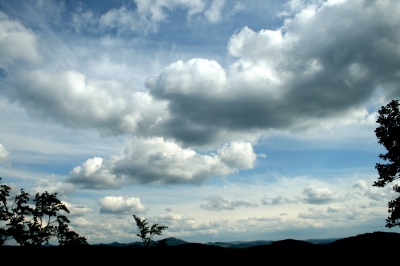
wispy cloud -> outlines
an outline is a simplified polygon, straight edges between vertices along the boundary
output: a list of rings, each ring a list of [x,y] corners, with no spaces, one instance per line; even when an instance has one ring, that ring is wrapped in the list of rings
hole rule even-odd
[[[207,197],[204,199],[208,202],[205,204],[201,204],[200,207],[207,210],[217,211],[226,210],[233,210],[239,207],[257,207],[258,205],[254,203],[250,202],[242,201],[229,201],[218,195],[211,195]]]

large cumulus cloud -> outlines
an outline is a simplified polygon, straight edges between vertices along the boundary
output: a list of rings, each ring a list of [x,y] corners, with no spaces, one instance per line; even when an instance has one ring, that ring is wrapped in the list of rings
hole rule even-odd
[[[193,59],[186,62],[179,61],[166,67],[159,76],[147,79],[147,86],[154,97],[168,101],[168,107],[173,116],[165,122],[174,137],[189,142],[197,142],[208,141],[224,130],[235,131],[246,131],[262,129],[304,129],[326,120],[343,117],[362,118],[366,115],[365,106],[378,86],[393,95],[399,95],[399,84],[400,53],[398,47],[400,36],[398,29],[400,25],[399,3],[394,1],[327,1],[321,5],[304,8],[291,19],[287,19],[282,27],[275,30],[263,30],[256,32],[246,27],[232,36],[228,45],[229,53],[239,59],[225,71],[216,61],[203,59]],[[207,132],[208,140],[204,135],[201,139],[182,132],[197,130]],[[184,125],[185,130],[173,133],[173,125]]]
[[[31,115],[47,118],[52,118],[58,122],[74,128],[96,128],[105,135],[114,135],[128,133],[134,133],[140,130],[144,130],[152,126],[164,116],[164,105],[159,102],[154,102],[150,96],[145,92],[134,91],[130,84],[114,80],[102,80],[88,79],[84,74],[74,71],[61,71],[54,73],[43,70],[34,70],[36,71],[25,72],[12,78],[15,88],[12,97],[19,102],[28,110]]]
[[[111,157],[107,159],[97,157],[88,160],[80,166],[75,167],[69,174],[68,181],[73,183],[82,188],[103,189],[117,188],[127,184],[133,183],[148,184],[146,183],[163,184],[192,184],[199,185],[211,178],[217,176],[225,176],[236,173],[241,169],[248,169],[253,168],[257,157],[253,150],[251,143],[245,142],[235,142],[223,145],[217,152],[217,154],[201,154],[189,148],[183,148],[174,142],[166,141],[162,138],[152,138],[148,139],[138,138],[133,138],[127,142],[125,147],[122,153]]]
[[[44,70],[22,71],[7,80],[14,86],[12,98],[17,101],[32,114],[48,118],[68,126],[78,128],[95,128],[108,135],[133,134],[145,137],[163,137],[173,139],[185,147],[216,148],[222,141],[255,140],[268,129],[287,129],[291,130],[306,129],[331,119],[363,119],[369,114],[365,107],[378,87],[388,97],[399,96],[399,85],[400,53],[398,47],[400,36],[398,29],[400,25],[399,3],[395,1],[327,1],[318,5],[302,5],[293,17],[286,19],[283,26],[275,30],[263,30],[256,32],[247,27],[236,32],[228,42],[228,52],[238,59],[225,69],[216,61],[199,58],[176,62],[164,68],[157,77],[149,77],[145,83],[150,93],[135,91],[129,83],[113,80],[95,80],[77,71],[48,71]],[[162,17],[157,10],[162,4],[156,1],[146,4],[139,0],[138,10]],[[168,4],[168,8],[183,4],[189,10],[198,10],[186,1],[175,1]]]

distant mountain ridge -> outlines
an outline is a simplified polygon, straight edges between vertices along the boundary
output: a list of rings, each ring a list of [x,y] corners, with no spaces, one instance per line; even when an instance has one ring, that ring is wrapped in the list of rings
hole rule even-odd
[[[100,245],[104,246],[117,247],[136,247],[134,246],[142,247],[144,243],[136,241],[138,242],[126,243],[124,243],[114,242],[106,244],[96,244],[96,246],[100,246]],[[171,237],[164,240],[166,240],[165,244],[168,246],[176,246],[185,244],[189,244],[190,242],[183,241],[183,240]],[[162,240],[157,240],[159,241],[151,241],[150,246],[154,246]]]
[[[209,242],[205,244],[187,242],[183,240],[171,237],[165,239],[166,246],[171,247],[184,245],[187,246],[193,245],[226,248],[242,249],[255,247],[270,246],[290,246],[294,247],[296,246],[329,245],[335,246],[358,245],[365,245],[384,244],[388,242],[393,243],[400,243],[400,233],[391,232],[393,233],[385,232],[375,232],[371,233],[367,233],[345,238],[312,239],[304,240],[285,239],[276,241],[268,240],[244,241],[216,242]],[[143,246],[143,242],[122,243],[114,242],[107,244],[96,244],[96,246],[103,246],[127,248],[139,248]],[[161,240],[157,241],[152,241],[150,246],[156,246]]]
[[[210,245],[223,247],[230,248],[246,248],[255,246],[259,246],[270,245],[276,243],[276,244],[286,240],[273,241],[271,240],[265,241],[267,240],[257,240],[255,241],[241,241],[221,242],[210,242],[206,243],[206,245]],[[302,241],[304,242],[316,245],[317,244],[330,244],[340,239],[338,238],[331,238],[327,239],[310,239]]]
[[[268,240],[256,240],[254,241],[241,241],[219,242],[209,242],[203,245],[212,246],[217,246],[227,248],[236,248],[240,249],[243,248],[247,248],[257,246],[261,246],[270,245],[276,243],[276,244],[280,242],[285,240],[276,241]],[[142,247],[144,243],[136,241],[138,242],[124,243],[114,242],[106,244],[96,244],[96,247],[100,245],[114,247]],[[175,246],[187,244],[191,244],[193,243],[172,237],[169,238],[166,238],[166,243],[165,241],[166,246]],[[330,238],[328,239],[311,239],[303,241],[313,244],[329,244],[340,239],[336,238]],[[162,240],[157,241],[152,241],[150,246],[154,246]]]

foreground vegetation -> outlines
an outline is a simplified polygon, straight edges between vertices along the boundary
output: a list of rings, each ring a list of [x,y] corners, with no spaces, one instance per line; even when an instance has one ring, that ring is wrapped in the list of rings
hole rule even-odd
[[[15,196],[13,202],[10,196],[11,187],[5,185],[0,185],[0,220],[5,226],[0,228],[0,246],[4,245],[6,241],[12,238],[21,246],[26,247],[41,247],[49,244],[49,240],[53,238],[57,238],[60,245],[80,245],[87,244],[86,238],[81,236],[75,232],[70,230],[68,225],[71,221],[64,215],[59,214],[60,210],[69,213],[69,209],[56,197],[58,193],[50,194],[47,191],[41,194],[37,193],[33,199],[34,207],[28,204],[30,195],[21,188],[20,193]]]

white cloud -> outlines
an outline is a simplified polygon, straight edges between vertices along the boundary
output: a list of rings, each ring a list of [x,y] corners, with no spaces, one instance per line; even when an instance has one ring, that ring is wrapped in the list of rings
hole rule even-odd
[[[73,14],[72,21],[72,25],[78,33],[83,28],[90,30],[97,26],[101,29],[114,29],[120,32],[131,32],[146,31],[157,32],[159,23],[167,21],[171,12],[177,9],[184,9],[187,13],[187,19],[190,21],[192,17],[203,12],[205,6],[203,0],[170,0],[166,1],[162,0],[135,0],[136,9],[130,9],[124,6],[117,8],[113,8],[102,15],[96,16],[92,11],[80,9],[79,11]],[[215,9],[214,13],[218,11]]]
[[[256,155],[253,151],[252,143],[246,142],[234,142],[232,143],[223,145],[218,151],[218,155],[223,163],[230,167],[235,168],[245,169],[249,169],[253,168],[256,160]]]
[[[67,214],[67,217],[77,217],[82,216],[89,213],[93,213],[94,211],[94,210],[86,206],[82,205],[73,205],[67,202],[64,202],[67,208],[70,212],[71,213]]]
[[[308,9],[314,10],[321,6],[327,0],[290,0],[284,5],[286,9],[278,14],[279,17],[284,16],[288,16],[295,15],[295,14]]]
[[[293,18],[286,20],[284,26],[275,30],[263,30],[256,32],[246,27],[232,36],[228,45],[229,54],[239,58],[225,71],[216,61],[201,59],[192,59],[186,62],[179,61],[164,68],[158,77],[148,78],[147,87],[155,98],[168,101],[168,108],[172,116],[163,123],[175,138],[188,143],[210,142],[223,132],[247,132],[262,129],[280,129],[301,130],[323,125],[333,120],[346,120],[346,124],[354,124],[367,119],[369,114],[364,105],[371,99],[377,86],[389,93],[400,96],[400,79],[392,62],[400,62],[400,55],[397,50],[396,46],[400,39],[400,35],[397,29],[400,25],[400,3],[393,1],[374,1],[368,6],[359,1],[344,1],[336,4],[328,3],[322,4],[320,8],[302,8]],[[190,132],[201,132],[202,138]],[[172,131],[178,124],[182,130]],[[389,21],[386,17],[395,18]]]
[[[81,217],[78,217],[76,218],[72,221],[71,222],[72,225],[80,227],[90,227],[94,225],[94,223],[87,220]]]
[[[131,133],[151,127],[165,115],[165,107],[163,103],[156,103],[146,92],[136,92],[131,88],[129,83],[120,82],[115,80],[102,80],[88,79],[84,74],[74,71],[62,71],[54,73],[43,70],[37,70],[30,72],[25,72],[12,78],[15,88],[13,98],[19,102],[25,109],[29,110],[30,114],[46,118],[51,118],[62,124],[75,128],[95,128],[105,135],[113,135],[127,133]]]
[[[5,147],[0,143],[0,163],[6,161],[8,158],[9,153]]]
[[[362,190],[363,191],[365,191],[369,189],[368,185],[367,185],[366,181],[362,180],[358,180],[353,186],[353,188],[358,188]]]
[[[37,193],[41,194],[45,192],[46,191],[50,194],[57,193],[57,198],[62,199],[67,199],[67,196],[75,193],[75,187],[73,184],[61,182],[56,182],[54,176],[51,176],[47,178],[41,178],[35,182],[37,184],[28,190],[29,194],[33,196],[37,194]]]
[[[121,197],[123,196],[116,197],[112,196],[108,196],[103,198],[99,199],[99,203],[101,207],[100,209],[100,213],[107,214],[117,214],[124,215],[128,214],[130,215],[144,213],[148,210],[147,209],[144,205],[142,205],[140,200],[139,198],[129,197]]]
[[[358,207],[354,205],[344,205],[340,206],[329,206],[325,209],[319,209],[311,208],[306,212],[302,212],[298,214],[298,218],[302,219],[313,220],[318,223],[322,226],[327,226],[340,225],[342,226],[350,223],[358,223],[370,220],[375,216],[376,218],[377,214]]]
[[[225,0],[213,0],[213,1],[210,7],[204,14],[207,20],[212,23],[216,23],[220,21],[221,19],[221,12],[224,6],[225,2]]]
[[[37,50],[37,42],[35,34],[29,29],[23,26],[20,22],[9,19],[7,15],[0,11],[0,68],[7,69],[9,68],[10,64],[13,64],[19,61],[26,63],[35,63],[40,62],[41,58]]]
[[[185,215],[173,213],[169,213],[167,214],[162,214],[151,218],[151,220],[157,223],[164,223],[168,221],[184,221],[195,220],[194,218],[185,216]]]
[[[232,201],[230,202],[222,197],[218,195],[211,195],[207,197],[204,199],[208,202],[205,204],[201,204],[200,207],[207,210],[217,211],[224,210],[234,210],[235,208],[242,207],[257,207],[258,205],[254,203],[250,202],[240,201]]]
[[[72,14],[72,21],[71,23],[76,32],[80,32],[83,29],[96,26],[97,24],[97,19],[92,11],[87,11],[79,10],[79,12],[75,13]]]
[[[150,219],[152,222],[168,226],[168,233],[174,235],[179,236],[179,231],[180,233],[189,232],[195,232],[205,234],[218,234],[218,229],[227,225],[227,221],[225,220],[205,221],[201,222],[197,222],[196,219],[179,214],[170,213],[168,214],[155,216]]]
[[[129,10],[122,6],[118,9],[112,9],[107,12],[101,16],[99,22],[100,26],[104,27],[115,28],[119,30],[126,30],[135,31],[145,26],[136,13],[130,10]]]
[[[275,205],[290,204],[297,203],[297,202],[293,200],[289,200],[285,195],[286,194],[278,194],[275,198],[271,198],[263,197],[261,200],[262,204],[265,205]]]
[[[152,1],[144,0],[135,0],[137,7],[137,11],[140,16],[143,17],[149,18],[151,22],[156,23],[165,20],[168,16],[165,10],[171,11],[179,7],[188,10],[187,14],[189,18],[194,15],[203,11],[204,7],[204,2],[201,0],[170,0],[166,1],[162,0],[150,0]]]
[[[81,188],[102,189],[118,188],[124,185],[125,183],[123,178],[119,178],[115,175],[110,173],[108,169],[102,167],[103,159],[99,157],[94,157],[93,159],[89,159],[84,163],[80,166],[75,167],[69,174],[67,181],[73,183]]]
[[[239,224],[239,228],[238,228],[240,231],[244,231],[248,233],[251,232],[258,231],[258,233],[262,232],[282,230],[285,226],[281,217],[252,217],[250,218],[244,219],[240,219],[237,221]]]
[[[385,190],[387,193],[388,189],[387,188],[385,189],[377,187],[374,187],[371,185],[368,186],[366,182],[363,180],[358,180],[353,186],[353,188],[358,189],[365,194],[363,195],[375,201],[382,201],[387,199],[387,195],[385,194]]]
[[[317,188],[313,185],[312,185],[308,187],[303,189],[303,195],[306,196],[302,199],[305,203],[312,204],[326,204],[340,199],[339,198],[338,193],[328,188]]]
[[[87,160],[82,166],[77,166],[70,172],[68,181],[86,188],[102,189],[111,188],[116,188],[128,183],[139,183],[144,184],[148,183],[159,184],[193,184],[200,185],[212,177],[217,176],[225,176],[236,173],[241,169],[247,169],[253,167],[256,159],[254,152],[250,143],[231,143],[230,146],[226,145],[217,151],[218,155],[214,154],[208,155],[202,155],[189,148],[185,149],[173,142],[166,141],[162,138],[152,138],[148,139],[138,138],[133,138],[127,142],[122,154],[113,156],[109,159],[95,158]],[[234,149],[238,147],[243,147],[243,149]],[[245,158],[244,162],[238,159]]]

